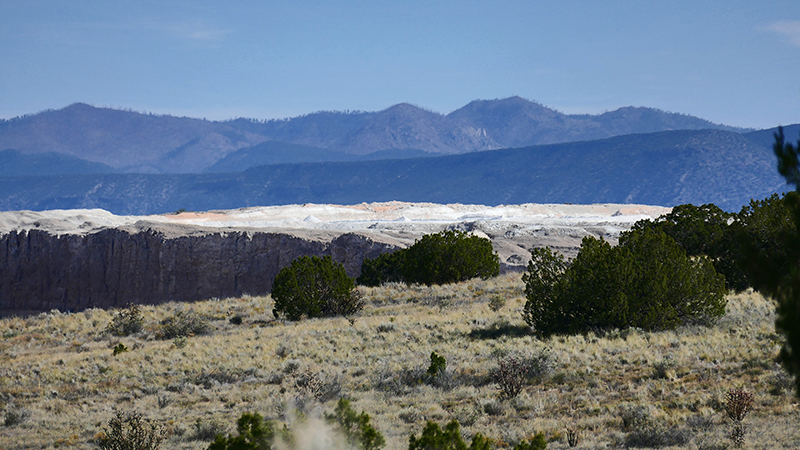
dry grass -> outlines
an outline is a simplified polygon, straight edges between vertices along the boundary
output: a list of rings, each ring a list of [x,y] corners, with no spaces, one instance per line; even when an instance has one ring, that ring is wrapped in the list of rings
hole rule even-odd
[[[161,448],[180,449],[207,448],[206,438],[219,431],[231,431],[242,412],[256,411],[275,420],[290,420],[292,407],[311,415],[332,411],[338,396],[351,398],[354,409],[366,411],[387,439],[387,450],[406,449],[409,435],[420,432],[426,420],[445,421],[458,418],[467,437],[479,430],[502,447],[543,431],[550,441],[549,448],[568,448],[566,429],[576,429],[581,439],[578,448],[676,444],[682,448],[726,448],[731,424],[723,409],[728,388],[744,388],[756,394],[753,412],[745,419],[747,448],[796,448],[800,446],[800,414],[785,374],[775,361],[781,338],[774,331],[774,307],[757,293],[730,296],[727,313],[714,327],[689,326],[673,331],[652,333],[630,330],[540,340],[526,334],[519,314],[525,300],[519,275],[506,275],[495,279],[428,288],[395,284],[362,290],[368,305],[353,326],[343,318],[284,323],[272,319],[270,297],[249,297],[142,308],[145,329],[134,336],[118,338],[104,332],[114,313],[97,309],[74,314],[48,313],[26,318],[0,319],[0,412],[14,423],[4,426],[0,420],[0,448],[94,448],[92,441],[117,409],[138,412],[165,425],[170,435]],[[504,399],[489,377],[499,358],[510,354],[533,355],[549,349],[554,368],[541,380],[528,385],[513,399]],[[211,320],[212,334],[157,341],[160,321],[183,309],[191,309]],[[432,383],[421,382],[433,350],[447,359],[447,374]],[[508,300],[496,314],[487,305],[496,294]],[[113,356],[113,348],[121,342],[130,350]],[[243,320],[240,326],[228,321],[238,314]]]

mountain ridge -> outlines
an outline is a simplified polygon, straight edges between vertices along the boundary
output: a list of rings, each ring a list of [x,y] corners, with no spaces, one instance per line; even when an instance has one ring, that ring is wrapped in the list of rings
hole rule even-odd
[[[752,199],[760,199],[786,188],[785,181],[777,174],[775,157],[770,149],[740,133],[721,130],[681,130],[620,136],[599,140],[484,151],[434,157],[387,160],[261,165],[236,173],[153,175],[139,174],[91,175],[64,175],[49,177],[0,177],[0,210],[29,210],[100,208],[119,214],[144,214],[169,212],[184,209],[197,211],[271,205],[315,203],[340,204],[387,201],[481,204],[488,205],[534,203],[631,203],[666,206],[713,203],[728,211],[736,211]]]
[[[263,121],[242,118],[225,121],[219,121],[140,113],[121,109],[99,108],[78,102],[58,110],[49,110],[0,122],[0,150],[16,149],[25,154],[55,152],[110,166],[119,171],[131,173],[197,173],[206,170],[233,152],[269,141],[320,148],[347,154],[366,155],[380,151],[414,149],[436,154],[457,154],[496,149],[595,139],[636,132],[669,130],[679,126],[686,129],[716,128],[731,131],[745,131],[690,116],[647,108],[624,108],[597,115],[569,115],[519,97],[510,97],[505,99],[476,100],[446,115],[403,102],[378,112],[318,112],[286,119]]]

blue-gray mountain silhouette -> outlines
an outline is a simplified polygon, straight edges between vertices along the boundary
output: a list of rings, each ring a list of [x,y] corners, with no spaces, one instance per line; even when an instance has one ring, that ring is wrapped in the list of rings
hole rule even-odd
[[[458,154],[485,150],[597,139],[626,134],[685,129],[716,129],[742,131],[694,117],[647,108],[629,107],[598,115],[567,115],[519,97],[475,101],[446,115],[403,103],[378,112],[320,112],[283,120],[260,121],[249,119],[239,119],[219,122],[96,107],[78,103],[59,110],[51,110],[0,122],[0,150],[15,149],[26,155],[54,152],[106,165],[123,172],[152,173],[194,173],[208,170],[235,152],[270,141],[286,143],[282,151],[271,143],[274,160],[258,159],[255,164],[289,162],[339,161],[348,159],[341,154],[372,155],[371,159],[405,157],[420,151],[432,154]],[[249,164],[237,164],[234,169],[241,169]],[[269,153],[255,151],[263,157]]]

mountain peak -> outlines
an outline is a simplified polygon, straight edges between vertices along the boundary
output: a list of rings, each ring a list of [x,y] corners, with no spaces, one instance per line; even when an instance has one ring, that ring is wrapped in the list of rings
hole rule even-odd
[[[429,114],[433,114],[440,115],[431,111],[409,103],[403,102],[394,105],[380,112],[381,113],[404,114],[418,114],[422,112]]]

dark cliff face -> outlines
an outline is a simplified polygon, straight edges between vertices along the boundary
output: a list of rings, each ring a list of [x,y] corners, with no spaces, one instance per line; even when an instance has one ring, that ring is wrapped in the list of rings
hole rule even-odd
[[[107,229],[88,235],[54,235],[38,230],[15,232],[0,236],[0,315],[21,314],[55,309],[76,311],[94,307],[120,307],[131,303],[154,304],[172,301],[194,301],[217,297],[221,298],[245,294],[260,295],[270,292],[272,281],[279,271],[297,257],[304,255],[331,255],[334,260],[343,264],[351,277],[358,276],[363,258],[372,258],[397,247],[373,241],[364,235],[344,234],[329,241],[305,239],[287,234],[240,231],[171,237],[152,229],[134,232],[117,229]]]

